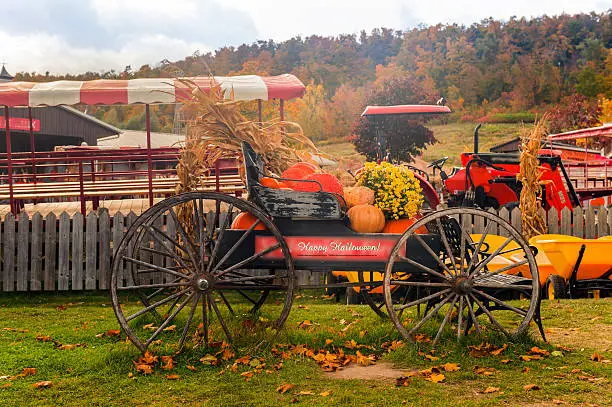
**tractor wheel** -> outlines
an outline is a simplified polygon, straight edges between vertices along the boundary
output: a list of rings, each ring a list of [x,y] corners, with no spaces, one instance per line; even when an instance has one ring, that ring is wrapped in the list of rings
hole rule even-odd
[[[550,300],[565,298],[567,298],[566,285],[565,281],[562,277],[558,275],[552,274],[548,278],[545,285],[546,289],[546,298]]]

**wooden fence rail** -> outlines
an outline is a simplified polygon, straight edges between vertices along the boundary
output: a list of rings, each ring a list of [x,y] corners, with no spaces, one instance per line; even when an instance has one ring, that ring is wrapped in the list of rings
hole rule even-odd
[[[52,213],[43,218],[38,212],[30,218],[24,211],[17,218],[9,213],[0,224],[0,283],[1,291],[56,291],[105,290],[109,288],[112,252],[137,216],[132,212],[126,215],[117,212],[112,218],[104,207],[95,212],[91,212],[85,217],[78,212],[72,218],[64,212],[58,217]],[[612,209],[587,207],[571,210],[565,209],[560,213],[553,209],[547,214],[549,233],[557,233],[587,238],[594,238],[612,234]],[[518,207],[511,212],[504,208],[499,211],[499,215],[521,231],[521,215]],[[306,284],[320,276],[316,273],[298,271],[298,284]],[[175,234],[172,218],[162,219],[163,226],[169,235]],[[153,254],[150,261],[163,266],[163,256]],[[125,284],[130,284],[131,274],[125,269],[121,281]],[[161,282],[163,275],[151,275],[151,282]],[[473,225],[473,233],[482,232],[484,225]]]

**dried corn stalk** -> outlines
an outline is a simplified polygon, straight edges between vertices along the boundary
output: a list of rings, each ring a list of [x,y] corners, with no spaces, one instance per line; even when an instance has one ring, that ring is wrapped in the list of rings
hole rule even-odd
[[[522,188],[520,196],[520,208],[522,216],[522,234],[527,239],[540,234],[546,233],[547,229],[546,223],[540,212],[541,206],[542,185],[540,181],[541,173],[540,163],[537,156],[538,152],[541,147],[543,139],[547,132],[547,115],[536,121],[534,128],[529,132],[525,131],[522,136],[522,151],[520,157],[520,172],[517,179],[522,183]]]

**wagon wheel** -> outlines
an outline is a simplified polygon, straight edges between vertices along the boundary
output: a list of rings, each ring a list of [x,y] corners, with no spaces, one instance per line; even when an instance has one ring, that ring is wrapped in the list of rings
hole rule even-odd
[[[152,345],[176,351],[186,346],[206,346],[211,343],[225,341],[237,346],[261,344],[283,325],[290,311],[294,286],[294,265],[285,241],[277,228],[264,212],[249,202],[224,194],[191,192],[169,198],[150,208],[133,223],[116,250],[113,260],[111,283],[111,296],[113,308],[120,324],[130,340],[143,352]],[[250,224],[239,230],[230,228],[238,212],[248,213]]]
[[[429,335],[435,346],[441,338],[453,335],[459,339],[472,328],[479,333],[487,329],[497,330],[510,337],[518,335],[526,331],[538,309],[540,292],[537,267],[532,250],[518,232],[507,222],[494,214],[471,208],[454,208],[434,212],[419,220],[404,233],[394,248],[386,267],[383,286],[387,311],[395,326],[404,338],[413,340],[417,333]],[[392,296],[392,286],[404,286],[411,289],[412,294],[399,299]],[[424,225],[429,230],[429,235],[419,235],[415,231]],[[408,242],[415,252],[403,253]],[[482,231],[472,239],[472,228]]]
[[[360,293],[365,303],[379,316],[383,318],[387,317],[385,306],[384,296],[379,292],[382,287],[382,279],[378,278],[381,273],[372,271],[358,271],[358,277]]]

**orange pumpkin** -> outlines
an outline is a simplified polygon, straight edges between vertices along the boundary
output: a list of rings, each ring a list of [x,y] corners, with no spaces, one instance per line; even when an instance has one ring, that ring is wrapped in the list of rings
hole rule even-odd
[[[318,171],[318,168],[312,164],[305,162],[298,162],[287,169],[282,173],[281,178],[284,178],[297,180],[301,180]],[[289,181],[284,181],[287,186],[291,188],[296,188],[300,184],[304,184],[299,182]]]
[[[261,185],[270,188],[276,189],[280,188],[279,185],[279,181],[273,178],[269,177],[261,177],[259,181]]]
[[[333,193],[341,196],[344,194],[342,185],[338,179],[334,175],[326,173],[315,173],[306,177],[305,180],[316,181],[319,183],[311,182],[300,182],[291,187],[296,191],[313,192],[317,192],[321,190],[325,192]]]
[[[368,204],[373,205],[375,198],[375,194],[373,190],[367,187],[363,186],[355,186],[357,187],[346,188],[344,192],[344,198],[349,208],[361,204]]]
[[[351,207],[347,213],[349,218],[351,227],[355,232],[362,233],[377,233],[382,231],[385,226],[385,217],[382,211],[377,207],[367,204],[362,204]]]
[[[397,220],[389,220],[387,221],[383,230],[382,233],[402,234],[417,221],[421,217],[417,215],[417,216],[410,218],[401,218]],[[417,234],[427,234],[428,232],[426,226],[420,226],[416,231]]]
[[[246,212],[241,212],[233,221],[230,229],[249,229],[258,219],[250,213]],[[259,223],[255,228],[255,230],[267,230],[263,223]]]

